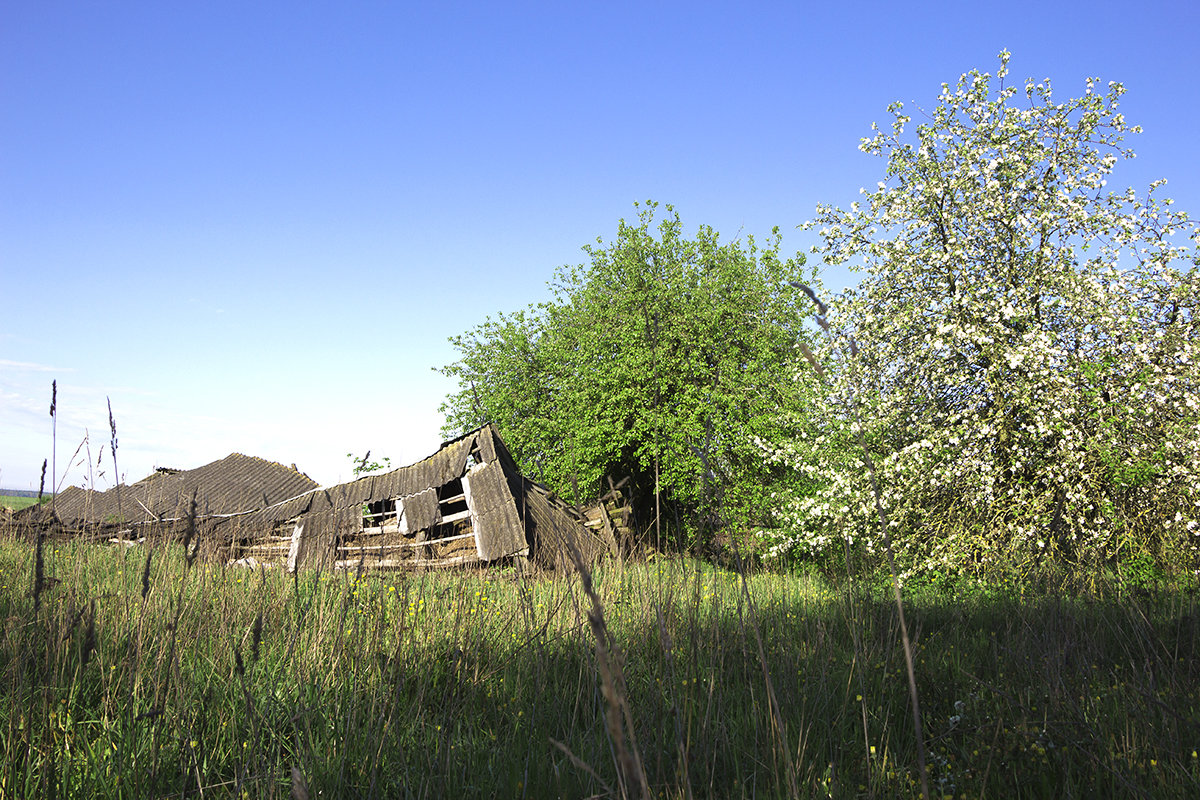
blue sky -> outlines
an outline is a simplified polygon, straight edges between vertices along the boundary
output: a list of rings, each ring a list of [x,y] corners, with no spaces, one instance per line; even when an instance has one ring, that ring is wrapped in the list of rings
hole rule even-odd
[[[0,20],[0,487],[37,488],[42,459],[51,457],[50,382],[58,380],[58,482],[112,485],[112,460],[95,463],[109,436],[106,398],[111,398],[119,432],[118,470],[132,482],[158,466],[195,467],[237,451],[296,465],[324,484],[350,478],[349,450],[390,456],[397,465],[420,459],[440,443],[438,405],[453,385],[432,371],[455,357],[446,340],[495,314],[542,300],[554,268],[583,261],[582,245],[611,236],[639,199],[675,204],[689,229],[711,223],[726,239],[783,227],[787,249],[807,249],[814,242],[796,229],[821,201],[845,205],[883,176],[883,162],[857,152],[857,143],[893,100],[931,108],[940,86],[973,68],[994,72],[999,50],[1010,49],[1012,79],[1050,77],[1062,98],[1080,94],[1086,75],[1127,84],[1124,113],[1147,132],[1131,141],[1139,155],[1109,182],[1139,188],[1163,176],[1179,208],[1199,213],[1200,175],[1195,145],[1200,119],[1200,14],[1195,3],[564,3],[60,2],[9,2]],[[92,468],[66,466],[84,439]],[[831,272],[826,284],[837,289],[852,277]]]

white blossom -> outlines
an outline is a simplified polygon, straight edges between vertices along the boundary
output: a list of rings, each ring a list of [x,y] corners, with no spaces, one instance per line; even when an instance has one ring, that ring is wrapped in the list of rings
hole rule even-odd
[[[874,127],[862,150],[888,159],[888,178],[848,211],[821,205],[810,228],[820,227],[826,264],[864,262],[863,282],[829,303],[830,339],[819,356],[829,379],[805,437],[772,444],[767,457],[803,472],[816,487],[782,506],[780,527],[766,534],[777,554],[840,548],[847,537],[873,552],[881,542],[870,483],[854,441],[859,432],[872,449],[897,550],[907,572],[938,568],[984,569],[989,559],[1031,560],[1043,552],[1066,559],[1102,559],[1151,542],[1158,553],[1193,544],[1200,512],[1200,367],[1196,312],[1200,294],[1196,223],[1155,194],[1166,181],[1154,181],[1147,192],[1101,192],[1119,162],[1135,155],[1121,143],[1131,128],[1116,110],[1125,87],[1115,81],[1101,94],[1092,78],[1083,97],[1055,103],[1049,81],[1023,84],[1030,100],[1017,100],[1015,86],[993,90],[988,76],[968,72],[953,91],[944,86],[927,123],[905,134],[908,118],[893,105],[894,125]],[[796,379],[816,380],[804,365]],[[1007,71],[1008,54],[1002,52],[1000,76]]]

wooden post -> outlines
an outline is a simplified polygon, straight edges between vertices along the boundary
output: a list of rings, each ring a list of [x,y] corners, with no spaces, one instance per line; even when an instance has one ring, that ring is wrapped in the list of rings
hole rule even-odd
[[[609,515],[606,504],[602,499],[600,506],[601,517],[610,553],[614,558],[621,559],[621,553]]]
[[[292,573],[296,572],[298,564],[298,559],[303,533],[304,523],[301,521],[297,521],[294,526],[288,555],[286,568],[288,573]]]

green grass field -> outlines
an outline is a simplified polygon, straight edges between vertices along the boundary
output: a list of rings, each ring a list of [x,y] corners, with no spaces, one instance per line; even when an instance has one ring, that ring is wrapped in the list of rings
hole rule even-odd
[[[0,495],[0,509],[7,508],[16,511],[37,504],[37,498],[35,497]],[[46,497],[42,502],[48,502],[50,498]]]
[[[1,797],[281,797],[303,784],[311,797],[532,797],[636,796],[641,773],[653,797],[917,797],[919,778],[896,614],[885,593],[805,577],[737,574],[685,559],[598,568],[596,609],[575,577],[523,579],[501,572],[372,575],[256,572],[185,562],[178,545],[122,550],[79,544],[47,545],[35,611],[35,548],[12,540],[0,542]],[[1173,591],[1080,598],[977,589],[962,594],[928,593],[908,598],[931,784],[937,797],[1200,797],[1200,610],[1195,592]],[[608,644],[615,677],[603,679],[596,637]]]

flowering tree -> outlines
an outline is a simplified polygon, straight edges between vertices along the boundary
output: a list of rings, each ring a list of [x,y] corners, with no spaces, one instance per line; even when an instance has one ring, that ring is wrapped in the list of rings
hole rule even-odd
[[[958,569],[976,573],[1046,560],[1077,569],[1135,552],[1195,560],[1200,539],[1200,375],[1197,365],[1197,225],[1156,193],[1165,181],[1154,182],[1145,197],[1106,188],[1117,163],[1135,154],[1121,144],[1126,133],[1137,133],[1117,110],[1124,87],[1113,82],[1103,91],[1089,78],[1084,96],[1063,102],[1053,99],[1049,81],[1006,86],[1009,53],[1003,52],[996,78],[973,71],[943,89],[927,121],[908,134],[911,118],[898,103],[889,108],[894,123],[861,142],[860,150],[888,159],[886,178],[847,210],[820,205],[811,227],[819,227],[825,263],[862,262],[867,277],[831,305],[829,341],[817,358],[825,363],[829,404],[812,422],[817,431],[771,449],[771,460],[794,464],[822,488],[789,504],[783,531],[770,534],[776,552],[819,552],[847,536],[871,550],[880,540],[868,478],[854,451],[840,446],[851,426],[860,426],[877,465],[899,558],[910,571]]]

